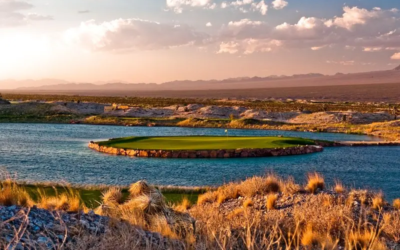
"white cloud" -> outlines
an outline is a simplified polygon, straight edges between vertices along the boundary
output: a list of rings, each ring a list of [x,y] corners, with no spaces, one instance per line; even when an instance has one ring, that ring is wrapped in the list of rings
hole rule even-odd
[[[323,49],[323,48],[327,46],[314,46],[316,47],[311,47],[311,50],[316,51]]]
[[[253,21],[249,19],[242,19],[239,21],[235,21],[237,22],[231,21],[227,24],[230,26],[238,27],[245,26],[258,26],[263,24],[263,22],[259,21]]]
[[[215,5],[217,4],[213,3],[213,0],[166,0],[166,4],[168,8],[172,9],[174,12],[178,13],[182,13],[184,8],[187,7],[199,7],[213,9],[217,6]]]
[[[284,0],[274,0],[272,3],[273,8],[279,10],[285,8],[288,4],[288,2]]]
[[[337,64],[345,66],[351,66],[355,65],[355,61],[354,60],[344,61],[328,61],[330,60],[326,61],[326,63],[331,64]]]
[[[26,14],[20,11],[25,11],[33,8],[34,6],[26,1],[10,0],[0,0],[0,27],[8,27],[28,24],[30,20],[31,21],[51,20],[54,19],[50,16],[42,15],[34,13]]]
[[[206,23],[206,27],[212,27],[213,26],[211,22],[207,22],[209,23]]]
[[[239,44],[235,42],[221,42],[219,49],[218,54],[224,53],[233,54],[237,54],[235,53],[239,52]]]
[[[356,25],[365,24],[368,20],[380,17],[381,15],[385,13],[379,8],[375,8],[370,11],[356,7],[351,8],[347,6],[343,7],[344,13],[341,17],[336,17],[330,20],[326,21],[326,24],[328,27],[334,25],[350,30]]]
[[[219,38],[223,40],[241,39],[256,38],[265,38],[269,33],[269,26],[265,23],[261,21],[253,21],[249,19],[242,19],[238,21],[232,21],[227,24],[229,25],[224,26],[219,35]]]
[[[380,51],[384,48],[380,47],[365,47],[364,46],[363,51],[368,52],[375,52]]]
[[[265,16],[268,11],[268,6],[265,2],[265,0],[261,0],[258,2],[254,2],[258,0],[236,0],[229,3],[225,1],[221,3],[221,8],[224,9],[230,7],[232,7],[238,10],[243,13],[247,13],[251,11],[256,12],[260,12],[263,16],[264,14]]]
[[[231,5],[234,6],[239,6],[248,5],[253,3],[253,0],[236,0],[235,2],[231,2]]]
[[[252,9],[253,11],[257,11],[261,13],[262,15],[266,15],[266,14],[268,10],[268,5],[264,2],[266,1],[262,0],[258,3],[252,3]]]
[[[281,47],[290,48],[302,48],[318,50],[324,47],[331,48],[338,47],[345,48],[351,48],[354,50],[363,50],[367,52],[383,50],[398,50],[400,42],[400,13],[390,10],[385,10],[376,8],[369,10],[363,9],[356,7],[344,7],[342,16],[333,18],[329,20],[315,17],[302,17],[295,23],[283,23],[274,27],[270,27],[266,23],[247,19],[243,19],[239,21],[232,21],[223,27],[219,35],[219,39],[223,41],[235,41],[239,43],[247,39],[263,40],[268,39],[282,41]]]
[[[197,32],[190,27],[185,25],[178,25],[162,24],[150,21],[137,19],[118,19],[109,22],[97,23],[93,20],[84,22],[78,27],[67,30],[64,35],[66,41],[70,43],[76,43],[91,51],[108,51],[121,52],[135,50],[148,50],[167,49],[175,47],[194,44],[199,45],[206,43],[208,36],[205,34]]]
[[[218,54],[225,53],[231,54],[242,53],[246,55],[255,53],[256,52],[269,52],[274,50],[282,46],[282,42],[277,40],[265,39],[253,39],[249,38],[251,39],[245,39],[240,41],[236,41],[222,42],[220,44]]]
[[[394,60],[400,60],[400,52],[398,53],[396,53],[391,56],[391,59]]]

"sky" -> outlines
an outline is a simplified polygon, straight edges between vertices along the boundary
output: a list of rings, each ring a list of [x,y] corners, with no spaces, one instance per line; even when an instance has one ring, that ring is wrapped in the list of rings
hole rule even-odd
[[[400,64],[400,1],[394,0],[195,0],[0,0],[0,79],[40,79],[49,78],[77,82],[89,82],[98,83],[116,81],[135,83],[146,82],[158,83],[177,80],[219,79],[248,76],[286,75],[309,73],[334,74],[338,72],[346,73],[390,69]]]

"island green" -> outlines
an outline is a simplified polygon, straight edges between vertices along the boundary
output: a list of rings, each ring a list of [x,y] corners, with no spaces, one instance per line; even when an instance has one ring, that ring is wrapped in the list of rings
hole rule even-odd
[[[147,150],[214,150],[223,149],[227,150],[232,149],[265,149],[280,148],[295,147],[301,145],[315,145],[314,140],[300,138],[288,137],[261,137],[253,136],[249,137],[241,136],[236,137],[232,136],[173,136],[171,137],[130,137],[111,139],[107,141],[98,142],[98,146],[103,146],[117,148],[138,150],[136,149]]]

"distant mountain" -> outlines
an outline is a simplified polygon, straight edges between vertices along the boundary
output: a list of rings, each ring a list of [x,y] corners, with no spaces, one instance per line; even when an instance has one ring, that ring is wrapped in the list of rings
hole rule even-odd
[[[4,81],[0,81],[0,86],[13,86],[11,84],[15,84],[15,86],[23,85],[23,88],[13,88],[20,92],[30,92],[28,93],[47,92],[52,93],[63,92],[74,93],[74,94],[98,92],[109,93],[125,91],[127,92],[146,91],[176,91],[199,90],[218,90],[251,89],[281,88],[294,87],[319,86],[331,86],[354,85],[370,84],[393,83],[400,83],[400,66],[393,70],[389,70],[348,74],[338,73],[332,76],[314,73],[288,76],[248,77],[231,78],[220,80],[197,80],[195,81],[185,80],[166,82],[161,84],[151,83],[108,83],[104,84],[82,83],[71,83],[60,80],[47,79],[36,81],[31,80],[21,81],[8,80]],[[38,86],[38,83],[44,83],[39,87],[27,87],[33,83]]]
[[[0,80],[0,86],[5,86],[4,89],[13,89],[26,87],[37,86],[43,86],[65,84],[69,84],[69,82],[63,80],[55,79],[49,79],[31,80],[33,79],[19,80],[10,79],[6,80]]]
[[[400,72],[400,65],[393,70],[399,70]]]

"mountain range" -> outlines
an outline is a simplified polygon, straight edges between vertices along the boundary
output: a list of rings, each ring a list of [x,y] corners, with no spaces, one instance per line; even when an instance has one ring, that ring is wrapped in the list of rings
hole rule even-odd
[[[92,91],[96,92],[111,91],[166,91],[211,90],[228,90],[278,88],[324,86],[361,85],[367,84],[400,83],[400,65],[394,69],[388,70],[346,74],[338,73],[334,75],[325,75],[316,73],[285,76],[251,77],[230,78],[222,80],[200,80],[194,81],[186,80],[167,82],[159,84],[153,83],[121,83],[117,82],[104,84],[82,83],[73,83],[62,80],[55,79],[29,80],[18,81],[14,80],[6,80],[0,81],[0,86],[8,86],[4,89],[14,90],[20,92],[87,92]],[[30,87],[32,86],[40,86],[38,87]]]

